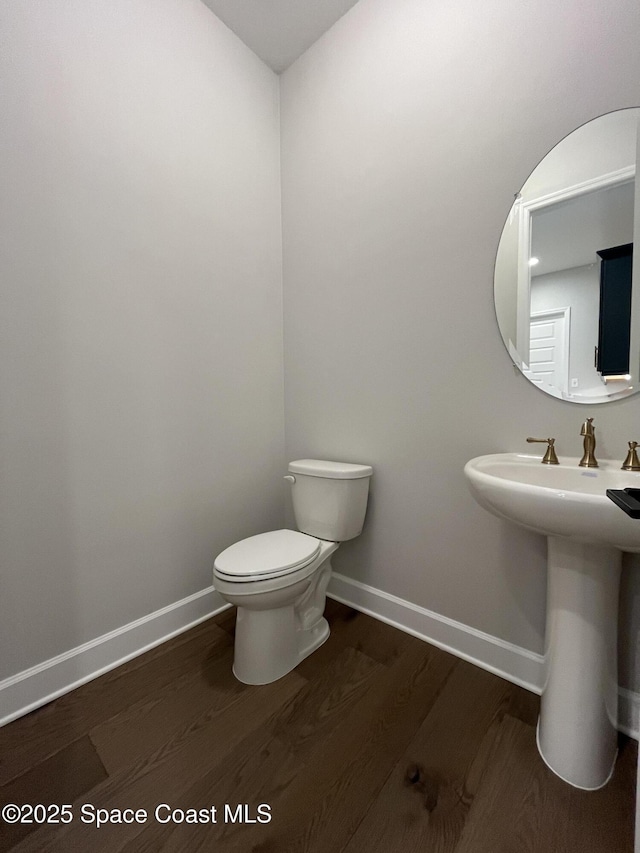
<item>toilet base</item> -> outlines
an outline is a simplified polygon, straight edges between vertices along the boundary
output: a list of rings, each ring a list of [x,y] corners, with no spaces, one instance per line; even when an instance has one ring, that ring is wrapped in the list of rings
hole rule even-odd
[[[243,683],[251,685],[262,685],[271,683],[286,675],[327,640],[331,631],[327,621],[323,616],[312,626],[306,629],[297,626],[294,606],[258,611],[238,607],[237,613],[233,671],[236,678]]]
[[[323,644],[328,638],[330,634],[329,624],[323,616],[312,629],[308,629],[300,639],[299,658],[299,663],[303,660]]]
[[[230,582],[214,575],[217,590],[224,599],[237,606],[233,671],[238,681],[253,685],[269,684],[284,676],[327,640],[330,630],[324,615],[327,587],[332,571],[330,558],[340,544],[336,542],[321,541],[319,555],[313,563],[288,577],[254,582]]]

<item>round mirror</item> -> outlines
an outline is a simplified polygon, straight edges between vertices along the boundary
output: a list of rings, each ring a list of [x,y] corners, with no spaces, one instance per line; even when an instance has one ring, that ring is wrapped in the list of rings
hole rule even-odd
[[[631,108],[605,114],[579,127],[556,145],[538,165],[517,194],[503,229],[497,253],[494,280],[495,311],[502,338],[514,363],[531,382],[553,397],[579,403],[603,403],[640,391],[640,268],[636,274],[633,263],[634,234],[640,227],[640,202],[635,191],[636,163],[638,159],[640,108]]]

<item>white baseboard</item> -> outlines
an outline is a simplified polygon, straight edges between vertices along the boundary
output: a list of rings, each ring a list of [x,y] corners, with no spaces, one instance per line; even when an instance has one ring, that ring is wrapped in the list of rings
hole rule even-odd
[[[204,621],[229,606],[213,588],[209,587],[126,625],[0,682],[0,727],[91,680]]]
[[[199,592],[0,682],[0,727],[89,681],[206,620],[229,607],[212,587]],[[327,594],[335,599],[536,693],[541,694],[544,676],[544,661],[542,656],[345,576],[333,573]],[[640,722],[640,694],[619,687],[618,729],[638,740]]]
[[[537,694],[541,694],[544,681],[544,660],[543,656],[416,605],[400,598],[342,575],[333,573],[327,595],[341,602],[455,655]],[[640,695],[624,688],[619,688],[618,729],[638,740]]]

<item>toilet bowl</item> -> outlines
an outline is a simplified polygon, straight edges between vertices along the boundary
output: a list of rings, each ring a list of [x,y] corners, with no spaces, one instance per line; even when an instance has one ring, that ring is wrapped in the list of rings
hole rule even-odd
[[[331,569],[330,558],[341,542],[359,535],[363,525],[372,470],[370,466],[308,460],[290,462],[287,479],[292,485],[293,506],[299,531],[284,529],[259,534],[237,542],[222,552],[214,562],[214,586],[222,598],[237,608],[233,671],[237,679],[248,684],[267,684],[285,675],[321,645],[329,637],[329,626],[323,615]]]
[[[223,598],[238,607],[233,671],[238,680],[248,684],[267,684],[283,676],[323,643],[329,637],[329,626],[323,616],[326,589],[331,573],[330,555],[338,549],[338,543],[322,541],[292,530],[277,530],[251,537],[233,545],[219,556],[214,565],[214,586]],[[293,552],[301,555],[294,565],[291,556]]]

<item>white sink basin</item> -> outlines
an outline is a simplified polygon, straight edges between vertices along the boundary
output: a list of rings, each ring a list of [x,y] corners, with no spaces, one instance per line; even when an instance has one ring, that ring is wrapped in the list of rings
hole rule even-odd
[[[640,473],[620,470],[621,462],[600,461],[598,469],[579,468],[579,458],[560,457],[560,465],[541,464],[541,456],[507,453],[481,456],[468,462],[464,470],[471,492],[481,506],[497,516],[548,537],[548,574],[544,680],[537,736],[541,757],[556,774],[577,788],[594,789],[604,786],[613,772],[617,748],[617,632],[618,598],[622,551],[640,552],[640,519],[632,519],[606,496],[606,489],[640,488]]]
[[[466,463],[465,472],[472,494],[483,507],[498,516],[545,535],[562,536],[578,542],[601,544],[632,552],[640,552],[640,521],[630,518],[606,496],[606,489],[640,488],[640,472],[621,471],[619,462],[609,460],[599,461],[599,468],[591,469],[578,467],[579,458],[560,457],[560,465],[541,464],[541,457],[514,453],[504,453],[477,457]]]

